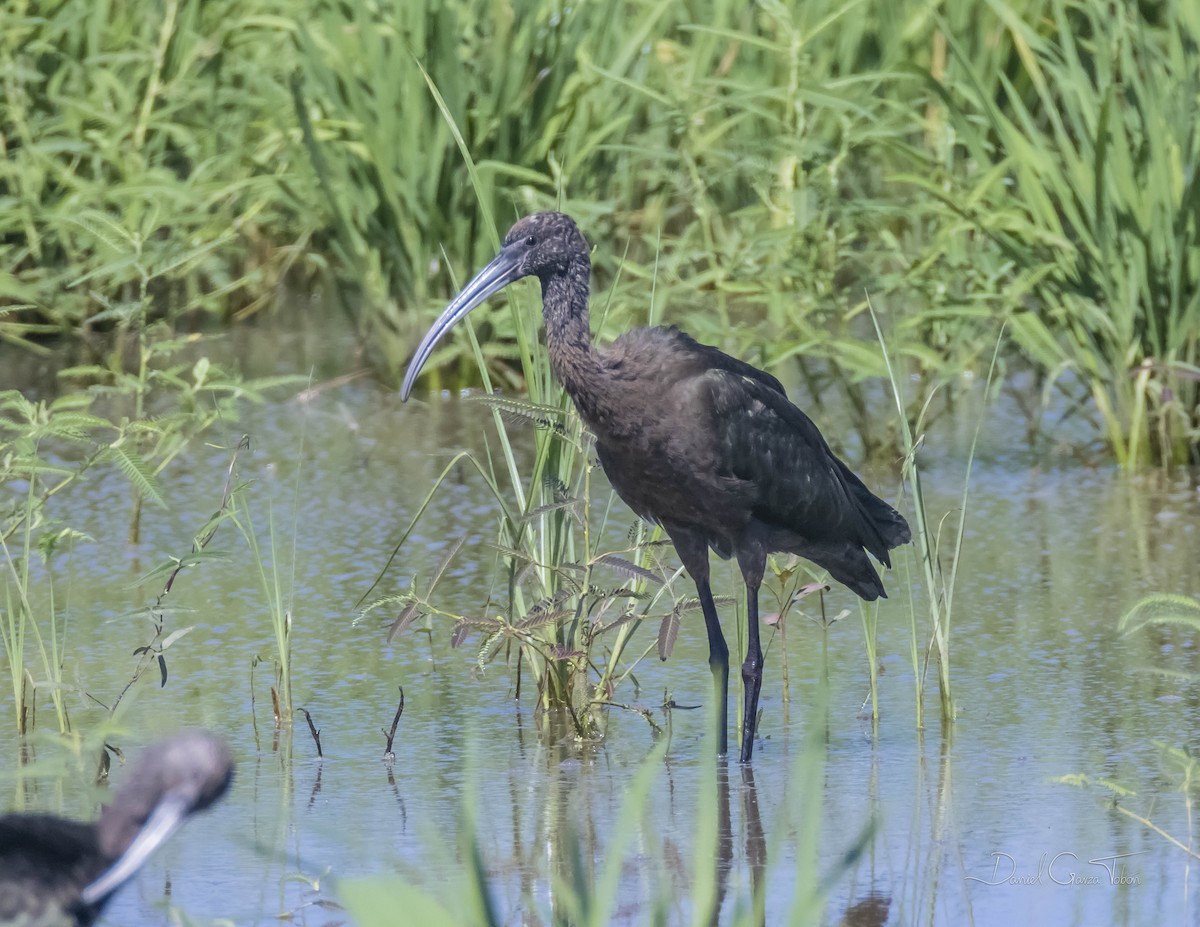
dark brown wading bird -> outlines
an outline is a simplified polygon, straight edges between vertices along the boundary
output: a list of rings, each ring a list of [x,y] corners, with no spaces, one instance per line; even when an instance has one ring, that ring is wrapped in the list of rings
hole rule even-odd
[[[536,275],[542,286],[544,324],[551,366],[595,437],[599,461],[616,492],[639,516],[663,526],[695,583],[705,619],[719,716],[719,752],[727,752],[728,651],[709,584],[708,547],[724,559],[735,555],[747,587],[748,653],[742,668],[745,692],[741,761],[751,760],[762,670],[757,599],[768,552],[789,552],[809,559],[868,601],[886,594],[868,553],[890,568],[888,550],[911,541],[905,518],[880,499],[833,453],[812,421],[787,399],[782,385],[772,376],[668,326],[625,332],[603,351],[593,346],[588,317],[590,262],[588,245],[572,219],[560,213],[549,212],[528,216],[512,226],[497,257],[470,282],[438,318],[415,352],[400,392],[406,400],[421,369],[442,335],[485,299],[520,278]]]
[[[233,759],[223,740],[207,732],[193,731],[153,744],[137,759],[125,781],[95,823],[76,822],[47,814],[14,813],[0,816],[0,924],[27,927],[72,927],[92,924],[113,893],[125,883],[190,814],[208,807],[225,793],[232,778]]]

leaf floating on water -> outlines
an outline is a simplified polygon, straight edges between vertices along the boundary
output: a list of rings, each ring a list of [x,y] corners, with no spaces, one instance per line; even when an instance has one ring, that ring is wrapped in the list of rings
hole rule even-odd
[[[594,560],[593,564],[603,564],[631,578],[644,580],[655,585],[663,585],[663,579],[656,573],[613,554],[604,554]]]
[[[660,659],[665,661],[671,654],[677,637],[681,621],[681,616],[678,609],[673,609],[669,614],[665,615],[659,629],[658,640],[658,652]]]

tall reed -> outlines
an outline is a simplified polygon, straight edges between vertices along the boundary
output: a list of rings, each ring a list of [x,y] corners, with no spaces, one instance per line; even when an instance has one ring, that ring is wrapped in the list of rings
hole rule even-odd
[[[943,528],[952,515],[948,513],[934,522],[926,503],[918,460],[919,449],[924,440],[924,422],[921,416],[912,424],[907,417],[902,374],[894,367],[879,319],[871,306],[871,315],[883,354],[891,390],[897,409],[905,451],[904,474],[911,499],[910,520],[929,617],[929,640],[923,660],[919,657],[918,631],[910,584],[910,614],[913,620],[912,651],[913,670],[917,681],[916,702],[918,727],[922,727],[925,678],[930,657],[936,656],[941,720],[945,723],[953,721],[957,712],[952,693],[950,646],[955,587],[962,556],[968,509],[971,473],[983,418],[978,421],[967,456],[961,496],[957,512],[957,523],[949,522],[949,544],[943,544]],[[996,342],[984,389],[984,401],[989,398],[1004,340],[1003,329]],[[873,653],[872,637],[868,636],[868,652]],[[923,401],[922,409],[928,408],[932,395]]]
[[[281,26],[264,2],[251,9],[230,0],[168,0],[162,3],[63,2],[48,6],[21,0],[6,6],[0,25],[0,58],[9,63],[1,78],[0,121],[4,126],[0,186],[10,207],[0,212],[0,306],[0,336],[33,346],[47,333],[107,328],[135,302],[145,267],[158,279],[153,289],[154,317],[174,319],[194,310],[248,309],[271,296],[285,269],[303,254],[287,246],[308,236],[302,209],[295,208],[279,178],[291,174],[287,131],[272,115],[287,110],[287,90],[276,54]],[[133,264],[113,233],[139,244],[140,262]]]
[[[981,169],[946,187],[922,180],[925,188],[994,242],[1015,266],[1011,288],[1013,341],[1054,381],[1075,396],[1077,381],[1102,421],[1109,446],[1118,462],[1132,470],[1154,459],[1165,464],[1200,460],[1200,177],[1187,167],[1200,158],[1200,125],[1194,117],[1196,89],[1200,84],[1200,14],[1194,4],[1167,4],[1153,10],[1095,0],[1049,0],[1042,17],[1033,22],[1012,4],[997,0],[985,16],[1015,50],[1019,66],[995,76],[980,69],[952,35],[949,42],[961,81],[935,84],[962,144]]]

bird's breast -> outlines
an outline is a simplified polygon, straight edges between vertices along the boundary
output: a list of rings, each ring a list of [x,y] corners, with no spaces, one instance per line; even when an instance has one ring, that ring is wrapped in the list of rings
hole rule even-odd
[[[729,472],[714,421],[715,412],[705,374],[706,368],[690,346],[690,339],[671,329],[641,329],[623,336],[603,356],[604,374],[594,382],[592,392],[573,397],[587,425],[596,436],[598,455],[609,481],[624,501],[640,516],[665,525],[675,524],[701,530],[711,536],[737,536],[750,519],[752,487]]]
[[[606,475],[614,489],[626,504],[642,518],[665,525],[679,525],[702,531],[710,535],[737,537],[749,519],[748,487],[740,481],[721,473],[705,455],[689,456],[687,443],[669,439],[657,440],[655,434],[642,431],[628,440],[597,440],[597,452]]]

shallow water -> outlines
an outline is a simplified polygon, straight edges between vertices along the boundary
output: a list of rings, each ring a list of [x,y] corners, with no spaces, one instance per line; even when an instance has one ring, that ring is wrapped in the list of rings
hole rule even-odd
[[[604,746],[584,748],[541,734],[527,697],[514,703],[513,674],[501,661],[475,671],[475,643],[451,651],[448,624],[385,641],[388,614],[357,622],[355,607],[446,461],[464,446],[484,450],[491,419],[479,404],[443,397],[409,407],[361,380],[253,409],[180,458],[163,476],[171,510],[146,510],[137,547],[125,544],[131,500],[119,475],[99,476],[53,505],[93,539],[56,564],[56,597],[69,616],[66,669],[72,724],[85,731],[101,721],[133,670],[133,650],[150,638],[144,609],[159,589],[132,582],[171,555],[182,555],[219,502],[230,450],[244,432],[253,442],[239,464],[259,537],[274,523],[293,619],[293,702],[311,710],[326,755],[319,761],[302,716],[290,730],[275,731],[268,692],[274,644],[266,600],[242,539],[226,524],[211,547],[230,555],[181,573],[168,600],[170,622],[195,629],[169,649],[167,686],[150,673],[125,701],[125,752],[180,726],[207,726],[228,736],[240,760],[233,791],[216,810],[191,822],[109,906],[109,924],[156,924],[168,919],[164,898],[198,922],[335,924],[345,921],[335,880],[391,873],[454,906],[466,863],[456,843],[464,808],[470,804],[493,895],[505,924],[550,924],[556,908],[554,885],[576,849],[596,881],[613,858],[621,864],[612,924],[642,924],[663,904],[668,923],[691,923],[693,895],[721,871],[725,921],[746,906],[755,879],[766,879],[766,923],[784,922],[806,878],[818,887],[826,923],[1053,924],[1200,923],[1197,875],[1184,852],[1108,803],[1106,792],[1053,781],[1080,772],[1135,789],[1119,803],[1187,844],[1187,806],[1159,745],[1194,746],[1198,688],[1149,670],[1196,670],[1196,633],[1166,626],[1121,637],[1116,621],[1139,597],[1156,590],[1200,594],[1200,495],[1189,477],[1128,479],[1112,470],[1038,462],[1016,447],[1019,423],[992,409],[971,483],[968,526],[955,596],[951,667],[959,718],[943,730],[931,668],[925,732],[916,730],[907,576],[917,576],[911,552],[885,580],[892,596],[878,610],[881,718],[876,732],[862,715],[869,677],[858,607],[848,591],[831,592],[827,607],[852,613],[830,629],[793,617],[785,646],[769,630],[761,735],[751,775],[723,761],[714,780],[703,711],[672,711],[665,758],[641,716],[613,710]],[[455,537],[468,538],[440,591],[449,607],[478,612],[490,589],[495,512],[476,473],[463,467],[437,497],[380,588],[395,592],[429,571]],[[671,660],[646,659],[619,697],[665,722],[664,691],[680,705],[705,705],[711,688],[699,615],[688,617]],[[97,796],[83,762],[63,775],[60,748],[35,739],[30,774],[18,778],[10,760],[0,774],[0,806],[92,816]],[[231,347],[246,368],[313,370],[317,381],[345,370],[350,350],[337,340],[258,343],[252,331]],[[972,409],[928,438],[924,474],[931,512],[942,513],[958,505]],[[614,850],[627,796],[650,762],[649,798],[624,816],[636,825],[629,842]],[[401,685],[407,698],[391,767],[380,758]],[[887,498],[897,497],[897,476],[873,472],[869,481]],[[0,756],[18,755],[11,722],[0,728]],[[734,570],[715,563],[715,582],[736,593]],[[54,728],[48,697],[39,703],[39,727]],[[12,692],[0,694],[0,721],[12,719]],[[699,851],[715,826],[718,852]],[[657,629],[645,627],[637,640],[648,647]]]

